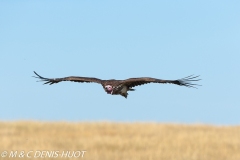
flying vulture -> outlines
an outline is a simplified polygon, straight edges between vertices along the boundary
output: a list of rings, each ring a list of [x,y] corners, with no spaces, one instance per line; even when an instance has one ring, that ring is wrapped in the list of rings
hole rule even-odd
[[[195,86],[198,84],[193,84],[190,82],[194,81],[198,81],[201,79],[196,79],[200,76],[195,76],[191,75],[181,79],[173,80],[166,80],[153,78],[149,77],[131,78],[124,80],[117,80],[113,79],[107,80],[102,80],[97,78],[87,77],[82,77],[72,76],[60,78],[45,78],[41,76],[34,71],[34,73],[37,75],[32,77],[34,77],[40,79],[40,80],[46,82],[43,84],[48,84],[50,85],[64,81],[80,82],[81,83],[85,82],[88,83],[92,83],[90,82],[101,84],[103,88],[107,93],[107,94],[116,95],[120,95],[126,98],[127,98],[128,94],[127,92],[130,91],[134,91],[133,87],[150,83],[168,83],[175,84],[181,86],[197,88]]]

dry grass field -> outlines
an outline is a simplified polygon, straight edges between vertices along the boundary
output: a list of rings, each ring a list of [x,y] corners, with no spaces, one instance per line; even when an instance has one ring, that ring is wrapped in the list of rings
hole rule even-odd
[[[53,159],[75,159],[98,160],[240,160],[240,126],[223,127],[217,126],[195,125],[166,124],[152,123],[115,123],[101,122],[91,123],[43,122],[0,122],[0,159],[8,160],[27,159],[42,159],[46,160]],[[10,155],[12,151],[18,151],[16,155]],[[22,159],[20,152],[25,151]],[[7,150],[7,158],[3,156]],[[81,151],[86,151],[85,153]]]

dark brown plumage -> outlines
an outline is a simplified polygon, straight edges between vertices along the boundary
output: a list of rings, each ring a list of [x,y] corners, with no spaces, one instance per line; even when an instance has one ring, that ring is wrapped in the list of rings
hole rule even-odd
[[[59,78],[46,78],[41,76],[34,71],[34,73],[37,75],[33,77],[40,79],[40,80],[46,82],[43,84],[47,84],[51,85],[63,81],[68,81],[77,82],[84,83],[82,82],[91,83],[98,83],[102,85],[104,89],[108,94],[117,95],[123,95],[126,99],[128,95],[127,91],[134,91],[133,87],[150,83],[168,83],[183,86],[195,88],[196,84],[194,84],[190,83],[194,81],[198,81],[201,79],[196,79],[200,76],[194,76],[192,75],[181,79],[175,80],[165,80],[147,77],[134,78],[130,78],[125,80],[117,80],[113,79],[109,80],[102,80],[97,78],[87,77],[78,77],[74,76]]]

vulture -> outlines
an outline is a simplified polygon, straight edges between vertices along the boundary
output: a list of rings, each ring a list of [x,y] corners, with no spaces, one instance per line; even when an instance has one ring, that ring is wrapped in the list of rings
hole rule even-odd
[[[202,80],[197,78],[200,76],[197,76],[191,75],[184,78],[179,79],[175,80],[168,80],[153,78],[149,77],[131,78],[123,80],[114,80],[116,79],[104,80],[100,79],[91,77],[84,77],[72,76],[60,78],[46,78],[41,76],[34,71],[35,76],[32,76],[39,79],[45,83],[43,84],[48,84],[50,85],[64,81],[78,82],[83,83],[83,82],[90,83],[96,83],[101,84],[103,88],[107,94],[116,95],[120,95],[126,98],[127,98],[128,94],[127,92],[130,91],[134,91],[133,87],[142,85],[150,83],[160,83],[164,84],[168,83],[177,85],[182,86],[196,88],[195,86],[199,86],[198,84],[194,84],[191,82]]]

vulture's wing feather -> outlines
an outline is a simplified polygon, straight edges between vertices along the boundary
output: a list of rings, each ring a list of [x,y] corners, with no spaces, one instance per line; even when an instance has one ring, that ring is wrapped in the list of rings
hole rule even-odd
[[[101,85],[102,81],[101,79],[100,79],[88,77],[79,77],[73,76],[61,78],[46,78],[41,76],[34,71],[34,73],[37,75],[33,77],[37,78],[40,79],[40,80],[46,82],[43,84],[47,84],[51,85],[55,83],[58,83],[62,81],[66,81],[79,82],[83,83],[84,82],[89,83],[93,82],[94,83],[100,83]]]
[[[152,78],[148,77],[134,78],[127,79],[122,82],[122,84],[123,84],[129,87],[130,88],[137,86],[146,84],[151,83],[169,83],[178,85],[183,86],[197,88],[194,86],[201,86],[199,85],[191,83],[194,81],[198,81],[201,80],[197,78],[200,76],[194,76],[192,75],[181,79],[175,80],[167,80]]]

